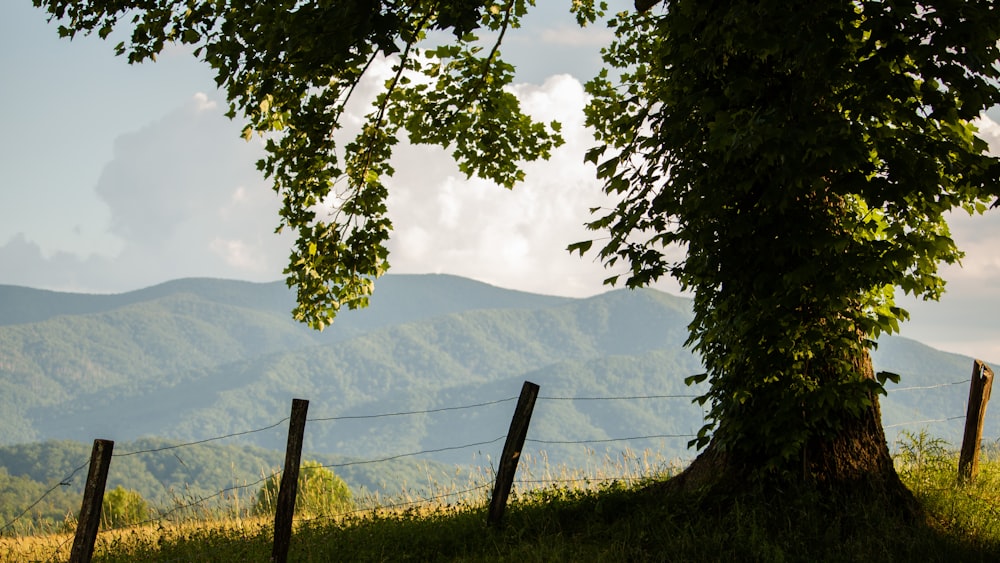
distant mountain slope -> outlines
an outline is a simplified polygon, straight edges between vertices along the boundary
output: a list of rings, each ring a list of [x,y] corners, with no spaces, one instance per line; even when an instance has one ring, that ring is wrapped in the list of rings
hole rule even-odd
[[[25,416],[30,408],[50,407],[53,413],[71,412],[94,405],[109,404],[142,390],[175,386],[199,378],[205,369],[270,353],[295,350],[319,343],[348,339],[379,327],[467,310],[546,306],[571,301],[563,298],[506,290],[454,276],[432,275],[424,276],[405,275],[384,277],[369,310],[345,312],[334,326],[319,334],[290,318],[295,296],[282,282],[266,284],[206,279],[178,280],[121,295],[87,295],[62,293],[0,285],[0,443],[45,439]]]
[[[182,376],[152,379],[126,396],[92,392],[72,400],[33,409],[27,414],[42,437],[82,439],[100,434],[132,439],[148,433],[185,440],[263,426],[284,415],[293,396],[313,400],[312,411],[325,416],[359,415],[398,410],[411,411],[495,400],[494,389],[505,397],[517,392],[524,377],[554,370],[566,362],[580,367],[575,386],[609,396],[623,389],[621,382],[601,378],[590,364],[604,358],[627,365],[634,358],[659,350],[664,357],[652,373],[637,373],[629,386],[637,392],[675,374],[666,371],[682,366],[683,376],[673,378],[675,386],[699,368],[693,356],[682,349],[687,312],[686,301],[650,290],[633,292],[623,290],[542,309],[494,309],[469,311],[383,328],[349,340],[260,355],[253,358],[200,369]],[[433,422],[425,415],[393,430],[399,419],[365,428],[366,439],[353,444],[337,433],[317,429],[309,434],[318,449],[365,456],[405,445],[426,445],[432,437],[425,428]],[[281,446],[280,433],[256,437],[258,445]],[[502,433],[508,423],[504,412],[491,434]],[[132,421],[124,428],[119,422],[124,416]],[[498,382],[507,382],[508,390],[497,389]]]
[[[306,447],[317,453],[372,457],[429,450],[438,461],[465,463],[478,454],[495,455],[501,446],[492,442],[506,432],[513,404],[503,400],[516,395],[525,379],[543,385],[529,437],[534,448],[546,451],[552,463],[585,463],[588,452],[653,447],[668,457],[691,458],[686,436],[700,429],[703,414],[682,380],[702,370],[696,357],[684,348],[691,301],[652,290],[617,290],[582,300],[514,292],[453,276],[425,276],[389,276],[381,281],[370,310],[346,312],[328,331],[318,334],[289,319],[294,295],[281,284],[253,284],[215,280],[181,280],[118,296],[59,296],[29,315],[32,303],[51,294],[0,287],[0,310],[9,321],[0,327],[0,445],[64,438],[85,442],[97,437],[131,441],[147,435],[190,441],[269,426],[286,417],[293,396],[311,400]],[[901,430],[921,428],[915,421],[947,419],[962,415],[972,359],[937,351],[910,340],[886,337],[873,357],[878,368],[903,374],[900,387],[933,387],[929,389],[891,389],[882,406],[891,442]],[[284,447],[282,428],[248,434],[248,443],[271,448]],[[951,421],[931,423],[930,432],[954,442],[962,424]],[[987,418],[987,436],[1000,436],[999,417]],[[484,451],[452,446],[485,442],[493,444]],[[620,442],[618,437],[670,436]]]
[[[83,294],[59,292],[0,284],[0,326],[41,322],[59,316],[96,314],[177,294],[191,294],[204,301],[278,314],[290,322],[289,313],[295,304],[295,294],[281,281],[262,283],[202,278],[189,278],[166,282],[155,286],[121,294]],[[569,301],[563,297],[540,295],[504,289],[456,276],[430,274],[422,275],[390,274],[380,280],[370,305],[361,316],[357,311],[346,311],[330,331],[338,333],[340,325],[351,324],[355,328],[380,326],[473,309],[544,307]]]

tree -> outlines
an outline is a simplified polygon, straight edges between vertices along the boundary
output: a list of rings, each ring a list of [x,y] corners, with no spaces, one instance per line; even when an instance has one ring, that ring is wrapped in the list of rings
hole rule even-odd
[[[656,17],[622,16],[616,22],[617,41],[605,52],[605,62],[624,73],[612,83],[605,72],[587,86],[594,99],[587,116],[603,144],[587,154],[618,204],[589,225],[612,234],[599,253],[609,266],[623,260],[630,268],[627,286],[640,286],[668,273],[696,293],[689,342],[705,358],[710,422],[695,442],[707,448],[684,476],[696,484],[769,479],[870,486],[883,491],[900,491],[883,434],[877,397],[890,374],[873,375],[868,351],[880,334],[895,331],[908,314],[893,304],[894,288],[933,299],[944,290],[936,265],[960,260],[943,215],[955,207],[981,213],[997,193],[998,164],[970,122],[1000,100],[996,82],[1000,20],[991,2],[769,1],[703,2],[676,0]],[[662,249],[675,243],[687,248],[684,260],[668,263]]]
[[[295,504],[295,513],[317,516],[330,516],[347,513],[355,509],[355,505],[352,494],[346,483],[332,471],[316,461],[304,461],[300,467]],[[273,515],[275,511],[280,483],[280,475],[276,474],[269,477],[258,493],[253,512],[259,515]]]
[[[639,287],[670,274],[695,293],[689,343],[705,360],[710,421],[694,444],[705,449],[677,483],[693,485],[808,482],[905,494],[891,464],[880,422],[878,397],[889,374],[873,375],[868,351],[880,334],[894,331],[907,314],[893,304],[895,287],[933,300],[944,290],[936,266],[961,259],[943,215],[954,208],[980,213],[1000,192],[998,159],[988,156],[971,122],[1000,99],[996,84],[1000,17],[989,0],[725,0],[642,0],[637,11],[609,17],[617,38],[605,51],[606,70],[587,85],[593,99],[586,114],[601,144],[587,155],[617,206],[598,214],[589,227],[609,234],[598,254],[608,266],[627,265],[626,286]],[[230,102],[230,115],[246,115],[245,135],[267,134],[267,155],[260,165],[284,200],[279,227],[299,231],[286,274],[299,293],[296,317],[322,329],[342,306],[363,306],[387,264],[384,176],[392,174],[390,155],[399,137],[450,148],[461,169],[509,187],[521,178],[518,162],[545,157],[560,142],[558,124],[541,125],[524,116],[508,91],[513,69],[500,59],[498,46],[533,3],[527,0],[448,2],[421,0],[270,1],[244,4],[190,0],[150,0],[137,7],[109,0],[33,0],[61,22],[61,35],[95,32],[106,38],[126,13],[133,14],[131,39],[116,48],[133,63],[153,58],[169,41],[188,44],[215,69]],[[334,140],[345,104],[368,67],[379,56],[391,57],[395,66],[358,137],[340,149]],[[582,26],[607,16],[595,0],[574,0],[571,7]],[[670,263],[664,251],[674,244],[686,250],[684,259]],[[330,219],[317,214],[316,206],[323,201],[337,204]],[[569,248],[586,253],[595,241],[583,241]],[[476,41],[484,33],[496,39],[484,48]]]
[[[136,524],[148,520],[150,516],[150,508],[139,492],[125,489],[120,485],[114,489],[106,492],[102,501],[101,524],[102,528],[109,529]]]

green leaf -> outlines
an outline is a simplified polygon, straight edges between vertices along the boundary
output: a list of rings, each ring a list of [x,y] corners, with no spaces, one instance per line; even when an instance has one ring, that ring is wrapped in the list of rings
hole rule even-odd
[[[685,386],[690,386],[701,383],[708,378],[708,372],[705,373],[697,374],[689,376],[684,379]]]
[[[585,253],[590,250],[593,244],[592,239],[587,241],[583,241],[570,244],[567,248],[569,253],[578,252],[581,256]]]
[[[880,385],[885,385],[886,381],[890,381],[895,384],[899,383],[901,379],[900,375],[896,373],[885,371],[880,371],[876,373],[876,378]]]

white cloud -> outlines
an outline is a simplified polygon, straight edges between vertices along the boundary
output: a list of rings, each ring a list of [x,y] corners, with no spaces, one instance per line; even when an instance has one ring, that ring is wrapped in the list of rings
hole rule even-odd
[[[223,259],[226,264],[247,273],[264,273],[273,274],[273,272],[267,270],[265,257],[259,255],[253,245],[241,240],[228,240],[216,237],[209,245],[210,250]]]
[[[581,114],[585,98],[581,83],[566,74],[550,78],[542,86],[522,85],[514,88],[528,113],[562,121],[566,144],[552,153],[550,161],[526,164],[527,180],[510,192],[479,179],[466,180],[443,150],[425,147],[406,147],[396,164],[397,176],[390,181],[390,215],[395,226],[390,258],[395,272],[436,271],[465,275],[500,285],[548,293],[583,295],[600,292],[603,277],[600,266],[568,254],[566,245],[589,236],[582,226],[588,217],[588,208],[605,200],[591,166],[583,163],[583,153],[593,142],[592,134],[583,127]]]
[[[985,113],[979,118],[972,123],[979,129],[977,135],[988,143],[992,154],[1000,154],[1000,125]]]
[[[211,100],[205,93],[199,92],[194,95],[194,103],[196,110],[200,112],[207,111],[211,112],[216,109],[218,104],[215,100]]]
[[[108,230],[120,247],[108,255],[79,258],[62,252],[47,257],[23,236],[0,248],[5,266],[3,281],[56,289],[80,289],[88,291],[124,291],[183,276],[211,276],[268,281],[280,278],[290,239],[271,234],[277,222],[278,199],[256,169],[255,162],[262,155],[259,143],[247,143],[240,138],[240,126],[227,120],[216,102],[201,92],[164,117],[116,139],[112,159],[103,168],[93,190],[110,210]],[[12,276],[11,271],[21,271],[23,275]]]
[[[612,40],[614,36],[610,30],[590,27],[584,28],[568,25],[562,25],[544,29],[541,34],[541,41],[546,44],[574,47],[586,47],[599,48],[608,45]]]

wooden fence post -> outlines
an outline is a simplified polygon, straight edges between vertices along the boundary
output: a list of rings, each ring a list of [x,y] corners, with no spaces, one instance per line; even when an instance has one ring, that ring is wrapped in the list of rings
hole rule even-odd
[[[97,439],[93,444],[91,459],[75,536],[69,559],[70,563],[90,563],[100,524],[102,506],[107,477],[114,445],[114,441]]]
[[[977,358],[974,362],[968,402],[965,430],[960,454],[958,479],[960,483],[970,483],[976,478],[979,468],[979,459],[981,438],[987,404],[989,399],[994,375],[991,369],[983,362]]]
[[[297,490],[297,486],[306,417],[309,401],[300,399],[293,399],[291,411],[284,468],[279,488],[274,524],[274,537],[271,560],[275,563],[285,563],[287,559],[290,543]]]
[[[526,436],[534,406],[540,386],[526,380],[523,385],[502,453],[497,472],[495,485],[490,503],[487,520],[487,526],[499,526],[502,519]]]

